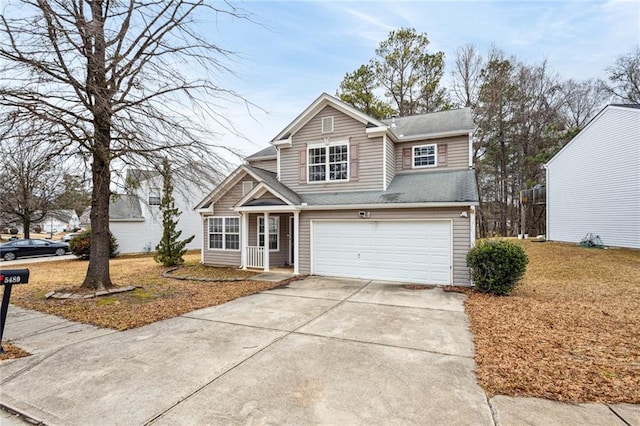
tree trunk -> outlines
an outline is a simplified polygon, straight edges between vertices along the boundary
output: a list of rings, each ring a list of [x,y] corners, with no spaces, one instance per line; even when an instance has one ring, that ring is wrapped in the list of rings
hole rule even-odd
[[[86,288],[101,289],[112,287],[109,268],[110,249],[109,242],[109,209],[111,174],[110,169],[111,116],[110,99],[106,76],[106,49],[102,5],[102,1],[94,1],[91,5],[94,22],[94,54],[89,58],[88,71],[88,90],[93,96],[92,113],[93,111],[94,142],[92,170],[93,181],[91,219],[91,237],[89,267],[82,287]]]
[[[23,238],[25,239],[29,239],[30,237],[30,224],[31,224],[29,215],[27,215],[23,217]]]

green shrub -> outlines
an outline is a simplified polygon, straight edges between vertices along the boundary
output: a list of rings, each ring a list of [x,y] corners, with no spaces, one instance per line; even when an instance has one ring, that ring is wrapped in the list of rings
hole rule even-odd
[[[11,229],[10,227],[9,233],[12,235],[16,235],[20,232],[19,231],[17,228],[13,227]]]
[[[504,295],[509,294],[524,274],[528,263],[528,258],[524,250],[520,245],[504,240],[485,240],[480,242],[467,253],[467,264],[471,269],[471,276],[477,290],[496,295]]]
[[[78,257],[84,259],[88,259],[90,254],[91,236],[91,230],[87,229],[72,239],[69,243],[69,247],[71,252]],[[110,231],[109,235],[110,257],[112,258],[117,256],[118,252],[118,245],[116,240]]]

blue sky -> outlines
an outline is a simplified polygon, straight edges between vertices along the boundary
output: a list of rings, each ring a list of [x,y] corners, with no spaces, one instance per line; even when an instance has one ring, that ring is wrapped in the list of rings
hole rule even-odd
[[[527,63],[539,63],[546,59],[550,69],[564,78],[584,79],[594,77],[604,78],[606,67],[622,54],[630,52],[640,41],[640,1],[456,1],[452,2],[438,1],[247,1],[236,4],[248,11],[259,25],[222,16],[210,31],[211,39],[239,55],[235,68],[238,74],[235,78],[225,77],[222,82],[265,109],[267,113],[254,109],[249,114],[243,105],[231,105],[226,113],[252,144],[228,134],[222,136],[222,142],[236,146],[246,154],[266,146],[267,142],[323,92],[334,94],[345,74],[354,70],[374,56],[374,50],[390,31],[402,27],[412,27],[427,34],[431,42],[430,51],[444,51],[448,80],[457,48],[468,43],[474,43],[481,53],[486,53],[493,42],[507,54]]]

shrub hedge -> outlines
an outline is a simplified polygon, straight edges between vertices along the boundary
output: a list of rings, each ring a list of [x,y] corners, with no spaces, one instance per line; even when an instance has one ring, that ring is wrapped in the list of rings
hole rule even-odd
[[[79,234],[79,235],[71,239],[69,243],[69,247],[71,252],[78,257],[84,259],[88,259],[90,254],[91,236],[91,230],[87,229]],[[110,257],[112,258],[117,256],[118,252],[118,245],[116,240],[110,231],[109,235]]]
[[[471,269],[471,276],[477,290],[481,292],[497,295],[508,295],[525,273],[528,262],[528,258],[524,250],[520,245],[504,240],[494,240],[489,239],[480,242],[467,253],[467,264]]]

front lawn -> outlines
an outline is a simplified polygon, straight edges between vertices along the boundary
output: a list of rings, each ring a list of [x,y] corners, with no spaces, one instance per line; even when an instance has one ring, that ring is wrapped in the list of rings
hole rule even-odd
[[[490,396],[497,394],[538,397],[563,401],[624,402],[640,404],[640,251],[623,249],[602,250],[582,248],[576,245],[547,242],[543,243],[522,241],[530,262],[525,276],[510,297],[496,297],[470,292],[466,305],[475,342],[478,380]]]
[[[283,283],[262,282],[249,280],[255,273],[229,268],[218,268],[204,267],[198,264],[200,257],[199,252],[185,255],[185,270],[191,276],[202,278],[213,278],[226,279],[241,278],[245,280],[229,282],[208,282],[193,280],[178,280],[160,277],[166,268],[154,262],[152,255],[119,257],[110,261],[111,278],[114,284],[121,287],[130,285],[140,287],[131,291],[87,299],[68,299],[64,300],[46,299],[45,294],[56,290],[83,293],[78,287],[85,276],[88,262],[78,260],[37,263],[25,265],[30,271],[30,280],[28,284],[13,287],[11,303],[18,306],[60,316],[71,320],[119,330],[133,328],[180,315],[198,309],[224,303],[233,299],[278,286]],[[182,276],[186,275],[181,269],[173,273]]]

